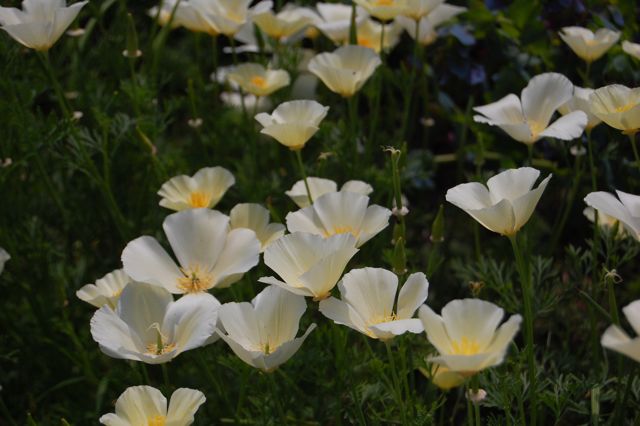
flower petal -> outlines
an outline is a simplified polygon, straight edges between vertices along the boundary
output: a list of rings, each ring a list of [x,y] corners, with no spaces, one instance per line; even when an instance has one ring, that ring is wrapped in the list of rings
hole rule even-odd
[[[397,307],[397,317],[400,319],[407,319],[413,317],[415,312],[426,300],[428,296],[429,283],[424,273],[415,273],[410,275],[405,283],[402,287],[399,293]]]
[[[123,251],[121,257],[124,269],[126,274],[136,281],[148,283],[163,287],[174,294],[184,292],[177,287],[178,281],[183,275],[180,271],[175,263],[154,237],[144,236],[129,242]]]
[[[169,404],[166,421],[167,425],[184,426],[191,425],[194,421],[195,414],[201,405],[205,403],[206,399],[204,395],[201,391],[187,388],[178,388],[172,395]]]

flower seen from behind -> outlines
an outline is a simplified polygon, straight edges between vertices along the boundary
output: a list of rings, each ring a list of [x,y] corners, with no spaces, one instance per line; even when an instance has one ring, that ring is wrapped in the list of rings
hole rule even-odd
[[[618,40],[620,36],[619,32],[610,30],[605,28],[598,29],[595,33],[587,28],[573,26],[562,28],[559,34],[560,38],[569,46],[574,53],[582,59],[588,62],[592,62],[598,59],[606,53]]]
[[[296,100],[280,104],[271,114],[263,113],[258,114],[254,117],[263,127],[261,133],[271,136],[283,145],[294,151],[302,149],[312,136],[319,130],[319,126],[321,122],[326,116],[329,108],[322,105],[315,101],[305,100]]]
[[[610,126],[627,134],[634,134],[640,131],[640,88],[630,88],[618,84],[614,84],[597,89],[590,95],[591,109],[593,114]]]
[[[132,280],[126,275],[122,269],[118,269],[105,275],[105,276],[99,279],[93,284],[88,284],[84,286],[76,292],[76,296],[80,299],[98,308],[106,305],[114,309],[123,290]]]

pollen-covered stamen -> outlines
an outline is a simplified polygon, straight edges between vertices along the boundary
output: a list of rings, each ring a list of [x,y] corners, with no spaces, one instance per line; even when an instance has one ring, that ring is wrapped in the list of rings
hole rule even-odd
[[[201,269],[199,265],[188,268],[180,268],[185,277],[178,278],[178,288],[187,293],[193,293],[205,291],[212,287],[213,279],[213,275]]]
[[[398,319],[396,313],[394,312],[389,313],[385,312],[384,314],[374,317],[369,320],[369,325],[375,325],[388,322],[394,321]]]
[[[324,231],[323,235],[326,238],[330,237],[334,235],[343,234],[350,234],[354,236],[356,238],[358,238],[360,231],[349,226],[337,226],[332,229]]]
[[[146,348],[148,353],[154,355],[161,355],[173,351],[175,348],[175,343],[171,343],[167,342],[168,339],[161,333],[160,329],[160,325],[157,323],[153,323],[148,329],[155,329],[156,333],[156,342],[148,344]]]
[[[208,207],[211,200],[211,196],[199,191],[195,191],[190,194],[189,199],[189,205],[194,208],[201,208]]]

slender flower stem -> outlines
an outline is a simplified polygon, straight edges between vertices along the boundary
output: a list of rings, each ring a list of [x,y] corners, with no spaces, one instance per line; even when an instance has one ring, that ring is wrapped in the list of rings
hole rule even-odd
[[[372,147],[374,144],[374,139],[377,131],[380,112],[380,108],[382,93],[382,76],[381,74],[382,70],[380,70],[375,77],[376,88],[374,96],[373,116],[367,145],[366,159],[369,160],[372,153]],[[383,69],[385,65],[384,44],[385,28],[386,24],[382,21],[381,37],[380,44],[381,42],[380,57],[382,64],[379,68]]]
[[[277,411],[280,418],[280,424],[286,425],[286,416],[280,399],[280,395],[277,388],[277,384],[274,378],[274,373],[265,373],[268,379],[271,392],[272,399],[276,406]]]
[[[357,94],[355,94],[347,99],[349,114],[349,140],[353,143],[354,161],[354,169],[357,170],[359,161],[358,145],[357,128]]]
[[[407,424],[406,412],[403,395],[402,394],[402,389],[397,368],[391,347],[390,341],[386,340],[384,342],[387,354],[392,372],[392,378],[395,396],[400,409],[401,410],[402,424]]]
[[[413,59],[415,62],[411,68],[409,84],[406,85],[404,97],[404,108],[402,124],[400,135],[402,139],[407,137],[407,131],[412,104],[413,96],[410,95],[414,89],[416,79],[419,65],[420,67],[422,62],[417,60],[419,49],[420,51],[419,38],[419,32],[420,28],[419,21],[416,21],[416,26],[414,42],[414,55]]]
[[[636,132],[632,132],[634,133],[628,133],[628,137],[629,137],[634,156],[635,162],[636,167],[640,167],[640,158],[635,142],[635,136]]]
[[[592,191],[596,192],[597,188],[596,171],[594,160],[593,144],[591,134],[593,129],[588,129],[586,130],[588,150],[590,170],[591,177]]]
[[[310,188],[308,184],[307,176],[304,165],[302,160],[301,151],[299,149],[294,151],[296,156],[297,162],[301,175],[303,178],[305,187],[310,204],[313,204],[313,199],[311,193]]]
[[[608,290],[608,295],[609,309],[611,317],[613,323],[619,326],[620,325],[620,321],[618,312],[617,303],[614,286],[614,279],[607,277],[606,279]]]
[[[475,426],[481,426],[480,405],[480,401],[472,401],[473,409],[474,407]],[[471,378],[471,391],[475,397],[479,392],[479,375],[477,374]]]
[[[561,214],[559,222],[557,223],[557,227],[553,232],[553,237],[550,245],[550,249],[549,253],[553,254],[565,228],[569,215],[572,211],[576,196],[579,189],[582,178],[582,173],[581,156],[576,156],[573,177],[573,183],[568,195],[568,199],[566,205]]]

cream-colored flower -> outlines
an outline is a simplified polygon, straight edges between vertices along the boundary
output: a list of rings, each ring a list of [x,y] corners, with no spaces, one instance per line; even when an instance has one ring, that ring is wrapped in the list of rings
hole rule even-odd
[[[398,277],[392,272],[379,268],[365,268],[352,270],[346,274],[338,284],[342,300],[333,297],[320,301],[319,310],[328,318],[339,324],[347,326],[374,339],[387,340],[407,332],[420,333],[424,331],[421,321],[413,317],[416,311],[427,299],[429,283],[423,273],[415,273],[410,275],[398,294]]]
[[[281,40],[293,36],[306,28],[312,24],[317,16],[314,14],[310,14],[308,9],[296,8],[289,7],[284,9],[278,13],[274,13],[270,7],[258,13],[254,14],[253,21],[258,27],[262,31],[269,36],[277,40]],[[272,4],[272,1],[264,1],[260,3],[267,3]]]
[[[419,316],[422,322],[429,341],[438,351],[438,356],[428,358],[430,362],[443,366],[451,372],[459,373],[467,376],[472,375],[482,370],[502,363],[509,345],[518,331],[522,320],[521,315],[513,315],[505,323],[498,327],[504,316],[503,309],[491,303],[477,299],[464,299],[451,301],[442,308],[442,316],[438,315],[425,304],[419,309]]]
[[[176,257],[179,262],[179,267],[156,239],[150,236],[140,237],[128,243],[121,255],[125,273],[136,281],[148,283],[162,287],[175,294],[206,292],[213,288],[227,287],[241,279],[243,275],[259,262],[260,244],[254,231],[247,229],[230,229],[228,217],[218,211],[206,209],[191,209],[168,215],[163,224],[163,228]]]
[[[250,19],[253,13],[260,13],[267,4],[261,4],[259,8],[248,9],[252,0],[188,0],[191,5],[209,25],[212,31],[232,37],[240,31]]]
[[[429,369],[421,367],[419,369],[422,374],[430,380],[435,385],[441,389],[447,391],[453,388],[461,385],[466,381],[466,377],[459,373],[450,371],[449,369],[439,364],[431,363],[428,358],[425,358],[425,362],[429,365]]]
[[[582,88],[574,85],[574,90],[573,97],[568,101],[559,107],[558,110],[561,114],[566,115],[575,111],[583,111],[587,116],[587,122],[586,129],[590,130],[602,122],[597,116],[593,114],[591,110],[592,106],[590,99],[590,97],[594,90],[589,88]]]
[[[195,414],[199,408],[207,399],[201,391],[185,388],[176,389],[171,396],[168,409],[166,399],[158,389],[148,386],[134,386],[126,389],[117,399],[114,413],[105,414],[100,419],[100,423],[109,426],[187,426],[193,424]]]
[[[268,209],[258,204],[247,203],[237,205],[230,211],[230,225],[231,229],[244,228],[254,231],[261,244],[261,253],[273,242],[284,235],[286,230],[285,226],[279,223],[269,223],[270,217],[270,213]]]
[[[400,16],[396,18],[396,22],[404,28],[411,37],[415,40],[417,30],[418,43],[425,46],[432,44],[438,37],[437,28],[447,21],[458,15],[467,11],[467,8],[463,7],[446,4],[442,4],[434,8],[428,15],[421,18],[417,21],[410,17],[406,16]]]
[[[307,180],[312,199],[314,200],[327,193],[338,192],[336,182],[329,179],[314,177],[308,177]],[[299,208],[303,208],[309,206],[309,197],[307,193],[304,180],[298,180],[290,190],[285,192]],[[344,183],[340,191],[347,192],[352,192],[364,195],[370,195],[373,191],[373,187],[365,182],[357,180],[351,180]]]
[[[148,13],[152,18],[157,18],[159,24],[163,26],[168,25],[171,21],[171,28],[176,28],[181,26],[191,31],[198,32],[203,32],[213,36],[218,35],[217,30],[211,26],[193,6],[189,1],[183,0],[161,0],[161,5],[151,8]],[[173,19],[170,18],[173,12]]]
[[[636,59],[640,60],[640,44],[630,42],[626,40],[622,42],[622,45],[623,51]]]
[[[118,300],[123,290],[132,280],[126,275],[122,269],[118,269],[111,272],[96,281],[95,284],[88,284],[84,286],[76,292],[76,296],[80,299],[94,306],[99,308],[105,305],[115,309]]]
[[[271,109],[272,103],[268,97],[257,96],[250,94],[244,94],[244,106],[249,111],[263,112]],[[236,92],[221,92],[220,98],[224,104],[237,110],[241,110],[243,103],[243,95]]]
[[[340,47],[333,52],[316,55],[309,63],[309,71],[321,79],[328,88],[344,97],[351,97],[364,85],[381,63],[380,57],[376,54],[374,50],[366,47],[349,45]]]
[[[75,19],[82,8],[89,1],[82,1],[66,7],[66,0],[22,0],[22,10],[10,7],[0,7],[0,28],[5,31],[13,38],[26,47],[39,51],[47,51],[53,46]]]
[[[620,191],[616,191],[618,199],[611,193],[599,191],[601,192],[593,192],[587,195],[584,200],[587,205],[595,209],[598,213],[598,218],[603,220],[609,223],[613,226],[612,220],[617,220],[633,238],[640,241],[640,196],[627,193]]]
[[[0,275],[4,270],[5,264],[9,259],[10,261],[11,257],[7,251],[4,248],[0,247]]]
[[[235,184],[235,178],[228,170],[222,167],[208,167],[199,170],[193,176],[181,175],[172,178],[163,184],[158,192],[161,197],[160,206],[177,211],[196,208],[213,208],[220,200],[231,186]]]
[[[640,131],[640,88],[630,88],[618,84],[614,84],[597,89],[590,95],[591,107],[592,113],[610,126],[628,134],[634,134]]]
[[[286,217],[287,229],[291,232],[306,232],[319,235],[325,238],[340,234],[351,234],[356,240],[356,247],[360,247],[388,226],[391,210],[378,205],[369,205],[369,197],[353,192],[341,191],[325,194],[314,200],[314,204],[294,212],[290,212]]]
[[[149,284],[137,282],[127,285],[118,301],[115,310],[105,305],[95,312],[91,320],[91,333],[93,338],[99,345],[103,353],[114,358],[140,361],[150,364],[167,363],[184,351],[203,346],[214,341],[218,310],[220,304],[215,297],[206,293],[187,295],[175,301],[170,293],[163,288]]]
[[[227,76],[230,81],[237,84],[246,92],[258,96],[267,96],[284,87],[290,85],[290,77],[287,71],[283,70],[275,70],[267,69],[259,63],[245,63],[233,68]]]
[[[305,100],[288,101],[281,104],[274,110],[272,114],[262,113],[256,115],[255,118],[263,127],[261,133],[271,136],[283,145],[292,150],[300,150],[319,129],[320,122],[326,117],[329,108],[322,105],[315,101]]]
[[[414,21],[418,21],[432,13],[434,10],[445,2],[445,0],[405,0],[405,6],[402,11],[402,15],[410,18],[414,20]]]
[[[336,44],[341,45],[347,43],[349,40],[351,24],[352,8],[350,5],[335,3],[317,3],[316,7],[321,19],[316,25],[319,30]],[[359,25],[370,16],[361,6],[356,6],[356,25]]]
[[[514,94],[510,94],[496,102],[473,109],[482,115],[473,116],[476,122],[498,126],[515,140],[527,144],[532,144],[544,137],[550,137],[565,140],[569,140],[579,137],[587,124],[587,115],[581,111],[575,111],[560,118],[550,124],[551,119],[556,110],[572,98],[574,89],[573,85],[565,76],[555,73],[544,73],[533,78],[522,92],[520,99]]]
[[[264,263],[279,275],[283,282],[273,277],[262,277],[258,281],[279,286],[295,294],[312,297],[316,300],[321,300],[328,297],[340,278],[348,262],[359,251],[355,246],[355,238],[349,234],[335,235],[326,239],[317,235],[298,232],[280,237],[264,251]]]
[[[594,223],[597,215],[598,222],[598,226],[606,230],[610,230],[618,224],[619,224],[619,220],[607,214],[597,210],[592,207],[587,207],[583,210],[583,214],[590,222]],[[618,225],[618,231],[617,236],[622,238],[626,234],[626,230],[624,225]]]
[[[606,53],[618,40],[620,36],[619,32],[603,28],[597,30],[595,33],[588,29],[582,27],[572,26],[562,28],[559,34],[560,38],[572,49],[577,56],[588,62],[592,62],[598,59]]]
[[[361,46],[373,49],[376,53],[380,53],[381,49],[382,33],[383,24],[378,23],[371,19],[365,19],[357,28],[357,44]],[[384,25],[384,50],[389,51],[399,43],[403,29],[395,20],[392,23]]]
[[[306,303],[303,297],[292,293],[276,286],[268,286],[253,299],[251,303],[227,303],[220,307],[219,316],[220,323],[224,331],[217,331],[220,336],[240,359],[246,363],[265,372],[273,371],[295,354],[309,334],[315,329],[316,325],[312,323],[302,336],[296,337],[299,327],[299,322],[306,309]]]
[[[529,167],[507,170],[494,176],[487,181],[487,186],[477,182],[462,184],[448,190],[446,194],[446,200],[465,211],[487,229],[505,236],[515,235],[531,216],[552,175],[544,179],[536,189],[532,189],[534,184],[540,175],[540,171]]]
[[[357,4],[365,9],[370,15],[383,21],[389,21],[402,14],[407,6],[407,0],[352,0]]]
[[[640,362],[640,337],[630,338],[622,328],[616,325],[611,325],[603,334],[601,340],[602,346],[622,354],[632,359],[637,362]],[[640,300],[636,300],[623,308],[623,312],[629,323],[637,335],[640,335]]]

